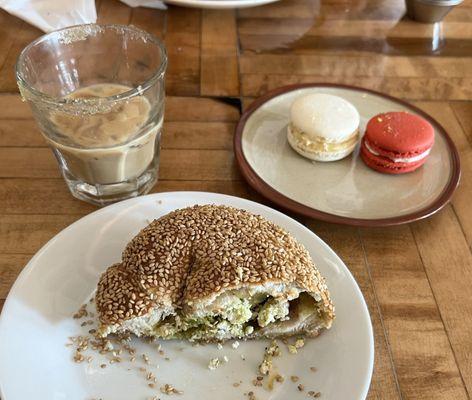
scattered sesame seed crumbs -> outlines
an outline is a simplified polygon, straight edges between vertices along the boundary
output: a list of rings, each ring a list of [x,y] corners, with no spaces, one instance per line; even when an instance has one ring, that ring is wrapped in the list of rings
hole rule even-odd
[[[153,383],[148,383],[148,387],[153,388],[155,387],[155,384]]]
[[[272,368],[272,358],[268,358],[268,356],[266,359],[265,357],[259,367],[259,372],[264,375],[268,375]]]
[[[223,347],[221,343],[217,343],[217,349],[220,350],[223,348]]]
[[[252,382],[253,386],[258,387],[262,387],[263,383],[263,382],[256,379],[252,379],[254,380]]]
[[[227,363],[228,361],[229,363],[229,358],[225,355],[223,357],[223,361]]]
[[[234,341],[231,346],[232,346],[233,349],[237,349],[239,347],[240,343],[238,341]]]
[[[299,377],[297,376],[291,376],[290,378],[292,382],[297,382],[299,381]]]
[[[317,368],[312,366],[311,368],[310,366],[310,371],[315,372],[317,371]]]
[[[276,341],[274,340],[273,340],[270,345],[270,346],[265,348],[265,351],[263,359],[260,365],[259,366],[259,372],[263,375],[267,375],[271,372],[273,365],[272,358],[280,356],[280,349]]]
[[[107,367],[107,365],[106,364],[102,364],[99,366],[103,369]]]
[[[74,319],[80,319],[84,317],[88,316],[88,312],[86,308],[88,306],[85,304],[83,304],[79,309],[73,316]]]
[[[266,350],[267,354],[272,356],[276,357],[280,356],[280,349],[276,341],[277,340],[273,340],[270,345]]]
[[[220,360],[217,358],[211,358],[208,365],[208,369],[213,370],[217,369],[218,368],[220,364]]]
[[[233,387],[239,387],[240,385],[240,383],[239,382],[235,382],[234,384],[233,382]]]
[[[305,344],[305,343],[304,339],[300,338],[298,339],[297,339],[294,345],[296,349],[302,348]]]
[[[299,384],[297,387],[299,391],[304,391],[305,388],[304,387],[302,384]]]
[[[275,380],[280,383],[284,382],[284,377],[282,375],[278,374],[275,376]]]
[[[297,348],[293,345],[288,345],[288,349],[290,354],[297,354],[298,352]]]
[[[170,384],[166,384],[162,386],[161,385],[160,390],[161,392],[168,395],[175,394],[181,394],[184,392],[180,390],[178,390],[171,385]]]

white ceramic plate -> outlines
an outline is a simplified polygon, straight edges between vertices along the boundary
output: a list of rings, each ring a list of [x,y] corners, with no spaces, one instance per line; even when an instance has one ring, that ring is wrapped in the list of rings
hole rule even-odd
[[[178,6],[194,8],[217,9],[247,8],[252,7],[259,6],[267,4],[272,3],[280,0],[165,0],[165,4],[166,3]]]
[[[89,400],[93,399],[116,400],[144,400],[156,395],[161,398],[167,397],[148,387],[138,367],[144,365],[139,355],[145,352],[149,355],[160,385],[170,383],[185,392],[179,399],[238,399],[244,398],[243,393],[253,390],[260,399],[306,399],[308,390],[320,391],[324,400],[364,400],[367,394],[373,366],[373,333],[367,308],[358,286],[342,261],[321,239],[296,221],[268,207],[243,199],[217,194],[197,192],[174,192],[150,195],[122,202],[97,211],[79,220],[57,235],[34,256],[17,279],[6,301],[0,320],[0,393],[3,400]],[[257,341],[242,343],[235,351],[228,342],[220,351],[215,345],[194,347],[181,341],[163,342],[163,347],[170,361],[163,359],[149,344],[134,338],[138,357],[135,363],[124,362],[102,369],[103,356],[95,356],[91,363],[75,364],[72,360],[72,349],[64,346],[68,338],[89,329],[83,328],[71,316],[93,293],[99,276],[108,265],[118,261],[125,245],[148,221],[161,216],[177,208],[206,203],[231,205],[260,214],[285,228],[306,246],[320,270],[327,280],[336,308],[337,318],[331,330],[325,332],[318,338],[308,341],[298,355],[290,355],[284,348],[282,357],[275,360],[278,371],[286,376],[298,375],[307,390],[303,393],[298,391],[295,384],[287,378],[283,385],[277,384],[272,392],[251,385],[262,357],[266,342]],[[226,355],[230,361],[214,371],[206,369],[210,358]],[[241,387],[235,388],[231,384],[243,380]],[[319,369],[315,374],[309,370],[310,365]]]
[[[390,225],[408,222],[429,216],[446,204],[457,186],[460,174],[459,158],[454,145],[444,129],[430,116],[410,104],[383,94],[364,89],[340,85],[324,84],[308,84],[283,87],[270,92],[253,103],[241,118],[235,138],[236,158],[246,179],[260,193],[282,206],[305,215],[331,222],[370,226]],[[435,143],[425,164],[414,172],[401,175],[382,174],[367,167],[359,156],[359,149],[343,160],[332,162],[315,162],[302,157],[291,148],[286,138],[286,130],[289,120],[289,111],[292,103],[297,97],[314,92],[322,92],[339,96],[351,102],[358,109],[361,119],[360,130],[362,134],[369,119],[379,113],[390,111],[406,111],[420,115],[431,123],[435,130]]]

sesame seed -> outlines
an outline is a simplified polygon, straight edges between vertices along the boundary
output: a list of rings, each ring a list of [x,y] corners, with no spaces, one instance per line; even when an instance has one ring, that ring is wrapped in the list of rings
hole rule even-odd
[[[184,392],[174,388],[173,386],[169,384],[164,384],[166,385],[161,386],[160,391],[165,394],[171,395],[172,394],[181,394]]]

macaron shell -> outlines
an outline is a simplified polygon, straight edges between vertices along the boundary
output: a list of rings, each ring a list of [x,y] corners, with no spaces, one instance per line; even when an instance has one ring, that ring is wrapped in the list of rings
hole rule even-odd
[[[334,143],[343,142],[355,131],[359,128],[360,118],[358,111],[350,102],[341,97],[323,93],[312,93],[298,98],[293,102],[290,111],[290,122],[306,135],[311,138],[320,138],[327,142]]]
[[[361,157],[365,164],[369,167],[379,172],[391,174],[401,174],[405,173],[412,172],[417,169],[424,164],[427,158],[424,158],[418,161],[410,163],[398,162],[394,162],[388,158],[380,156],[375,155],[369,151],[365,145],[365,140],[362,140],[360,152]]]
[[[392,156],[397,158],[402,157],[414,156],[423,153],[432,147],[434,143],[434,129],[430,123],[421,117],[407,112],[390,112],[388,113],[380,114],[370,119],[367,125],[365,135],[369,142],[369,145],[373,145],[378,153],[387,157]]]

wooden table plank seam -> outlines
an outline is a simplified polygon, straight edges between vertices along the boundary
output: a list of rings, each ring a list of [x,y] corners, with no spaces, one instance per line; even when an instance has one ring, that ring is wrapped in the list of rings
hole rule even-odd
[[[374,280],[373,280],[365,247],[360,232],[360,228],[356,228],[356,233],[359,241],[361,245],[366,270],[374,296],[376,311],[378,313],[381,324],[383,331],[384,338],[387,348],[389,359],[393,373],[395,384],[399,395],[401,400],[405,399],[404,398],[400,385],[396,368],[388,335],[378,297],[376,289]]]
[[[464,237],[467,238],[467,233],[462,222],[461,221],[460,217],[453,202],[451,202],[450,205],[459,226]],[[469,250],[472,256],[472,244],[470,244],[468,243]]]
[[[451,109],[455,117],[462,129],[464,134],[467,139],[470,146],[472,147],[472,136],[468,135],[467,132],[467,127],[464,123],[462,119],[460,117],[456,109],[456,107],[452,106],[451,105]],[[471,103],[469,102],[463,102],[469,104]]]
[[[418,253],[424,268],[425,274],[431,290],[432,295],[436,303],[439,315],[445,331],[447,339],[448,339],[454,359],[458,368],[459,374],[466,392],[468,399],[470,399],[470,394],[457,358],[456,351],[454,346],[452,342],[445,322],[438,302],[435,293],[434,288],[431,282],[423,257],[419,248],[417,240],[413,230],[412,231],[411,226],[409,226],[412,235],[415,242],[415,244],[418,249]]]
[[[461,376],[460,368],[454,356],[453,349],[444,322],[440,317],[439,306],[426,275],[426,266],[420,256],[420,250],[412,235],[411,224],[380,231],[375,229],[363,229],[361,235],[367,258],[370,275],[375,286],[385,323],[385,331],[391,343],[392,355],[398,376],[400,387],[405,398],[429,398],[435,397],[451,399],[468,399],[467,391]],[[428,238],[428,247],[433,239],[430,234]],[[392,253],[392,249],[397,249],[396,254]],[[417,397],[420,392],[423,396]]]

